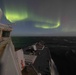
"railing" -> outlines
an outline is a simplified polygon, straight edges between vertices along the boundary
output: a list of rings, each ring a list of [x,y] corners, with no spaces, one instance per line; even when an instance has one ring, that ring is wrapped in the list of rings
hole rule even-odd
[[[0,22],[0,27],[1,29],[5,29],[12,30],[12,29],[11,25],[5,24],[1,24]]]

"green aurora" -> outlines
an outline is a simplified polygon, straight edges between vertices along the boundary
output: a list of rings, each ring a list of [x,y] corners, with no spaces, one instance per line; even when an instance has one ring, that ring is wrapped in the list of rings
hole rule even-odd
[[[37,24],[34,26],[38,28],[49,29],[58,28],[60,26],[60,22],[56,23],[58,24],[53,24],[53,26],[52,26],[49,24],[45,24],[39,25],[41,24]]]
[[[15,9],[12,8],[12,12],[11,9],[7,9],[9,8],[5,9],[5,12],[4,13],[6,17],[6,19],[13,23],[14,22],[20,21],[28,18],[28,14],[26,10],[17,9],[19,10]]]
[[[45,24],[35,24],[34,27],[39,28],[45,29],[49,29],[58,28],[60,25],[60,19],[57,20],[59,21],[53,21],[52,19],[48,19],[42,16],[38,16],[32,12],[27,10],[27,8],[19,7],[20,6],[16,7],[13,6],[9,5],[11,6],[7,5],[9,6],[5,5],[4,16],[5,14],[6,19],[12,23],[19,21],[25,20],[26,22],[26,20],[30,21],[39,22],[43,22],[41,23],[45,22]],[[12,10],[11,11],[11,9],[12,9]]]

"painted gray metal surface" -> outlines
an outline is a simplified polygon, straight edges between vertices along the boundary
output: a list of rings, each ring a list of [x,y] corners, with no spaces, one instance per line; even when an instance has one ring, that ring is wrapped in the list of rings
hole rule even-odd
[[[2,66],[1,70],[2,68],[1,72],[1,75],[21,75],[21,72],[17,61],[14,49],[14,47],[11,41],[10,40],[9,45],[8,43],[4,51],[3,55],[1,59]]]

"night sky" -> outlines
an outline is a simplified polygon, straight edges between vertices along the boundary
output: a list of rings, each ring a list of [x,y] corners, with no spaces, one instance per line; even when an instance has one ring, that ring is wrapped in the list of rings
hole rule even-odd
[[[11,24],[13,28],[12,34],[10,35],[15,36],[76,36],[76,1],[74,0],[0,0],[0,8],[2,9],[3,13],[2,20],[1,18],[0,22],[6,24]]]

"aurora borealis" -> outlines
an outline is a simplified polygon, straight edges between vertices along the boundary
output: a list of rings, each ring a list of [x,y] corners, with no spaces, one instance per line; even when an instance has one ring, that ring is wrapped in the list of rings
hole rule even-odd
[[[13,6],[13,8],[11,4],[9,8],[9,5],[5,4],[5,12],[4,12],[6,19],[10,21],[12,23],[19,21],[26,20],[24,21],[28,20],[29,22],[29,20],[33,21],[42,22],[40,23],[46,22],[43,24],[35,24],[34,27],[39,28],[45,29],[49,29],[58,28],[60,26],[60,22],[58,20],[57,24],[56,22],[49,19],[46,19],[46,17],[44,18],[41,17],[43,16],[38,16],[32,13],[30,13],[30,11],[26,9],[26,6],[25,8],[22,6],[17,6],[19,7]],[[12,9],[12,11],[10,10]],[[10,8],[11,6],[11,9]],[[22,7],[22,8],[21,9],[21,7]],[[48,25],[48,23],[49,23],[49,24]]]
[[[28,18],[28,13],[26,8],[25,5],[21,4],[21,2],[17,4],[16,5],[16,0],[15,2],[10,0],[11,1],[7,0],[10,2],[8,2],[5,0],[4,1],[4,14],[6,18],[6,19],[12,23],[14,22],[21,21]],[[9,5],[9,3],[10,3],[10,4]]]
[[[60,26],[60,22],[59,21],[55,24],[52,24],[56,22],[52,22],[44,19],[39,19],[41,18],[37,17],[33,19],[33,17],[30,17],[28,13],[29,12],[25,10],[24,12],[20,10],[20,11],[17,12],[16,10],[12,10],[12,11],[8,9],[9,10],[5,9],[6,10],[5,13],[6,19],[13,23],[13,22],[22,21],[20,20],[25,20],[25,21],[29,19],[29,20],[34,21],[41,22],[45,22],[45,24],[36,24],[35,27],[40,28],[46,29],[57,28]],[[11,16],[11,14],[12,14],[12,15]],[[35,16],[34,15],[34,17],[35,17]],[[48,25],[48,23],[49,23],[49,24]]]
[[[41,24],[37,24],[34,26],[38,28],[49,29],[58,28],[60,26],[60,22],[58,22],[55,24],[52,23],[52,25],[48,24],[44,24],[40,25]]]
[[[41,0],[5,0],[1,1],[3,5],[2,7],[2,4],[0,8],[2,8],[4,15],[4,17],[5,17],[7,22],[10,23],[14,23],[17,25],[13,26],[13,28],[14,30],[12,34],[15,35],[34,35],[32,36],[36,35],[40,36],[39,35],[45,36],[43,35],[51,36],[55,35],[59,36],[57,35],[62,35],[63,32],[64,36],[67,31],[69,36],[72,31],[72,33],[74,32],[75,34],[76,30],[75,19],[76,19],[75,14],[76,10],[75,12],[75,6],[76,6],[74,1],[70,2],[72,1],[65,0],[67,1],[63,0],[65,1],[61,0],[43,0],[45,1]],[[4,21],[5,19],[3,20]]]
[[[28,18],[27,12],[25,12],[23,13],[22,11],[22,13],[20,12],[8,10],[6,10],[5,13],[5,15],[7,19],[8,20],[13,23],[14,22],[20,21]],[[24,14],[24,13],[25,13],[25,16]]]

